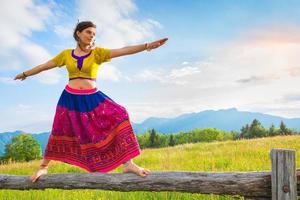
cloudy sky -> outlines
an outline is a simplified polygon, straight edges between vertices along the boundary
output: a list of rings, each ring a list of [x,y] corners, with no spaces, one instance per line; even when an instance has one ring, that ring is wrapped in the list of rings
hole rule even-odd
[[[16,74],[34,67],[50,59],[66,48],[75,48],[75,43],[72,37],[73,29],[78,20],[93,20],[97,25],[97,34],[96,45],[108,48],[116,48],[148,42],[168,36],[169,41],[159,49],[114,59],[110,62],[101,65],[98,74],[97,87],[117,102],[126,107],[133,122],[139,123],[149,117],[175,117],[183,113],[198,112],[210,109],[215,110],[235,107],[239,110],[264,113],[291,118],[300,116],[300,12],[300,2],[296,0],[249,0],[245,1],[229,0],[179,0],[175,2],[171,0],[158,1],[154,0],[101,0],[53,1],[10,0],[2,3],[0,9],[1,41],[0,86],[1,98],[0,132],[20,130],[31,132],[42,132],[51,130],[56,104],[68,80],[67,72],[65,67],[52,69],[28,78],[24,81],[13,81]]]

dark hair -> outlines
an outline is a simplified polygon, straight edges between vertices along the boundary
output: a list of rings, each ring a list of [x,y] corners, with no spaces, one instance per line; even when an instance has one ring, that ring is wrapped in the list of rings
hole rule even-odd
[[[84,21],[77,23],[77,24],[74,30],[73,36],[76,41],[79,42],[79,39],[76,33],[77,31],[81,32],[85,29],[91,27],[97,28],[96,27],[96,26],[93,22],[89,21]]]

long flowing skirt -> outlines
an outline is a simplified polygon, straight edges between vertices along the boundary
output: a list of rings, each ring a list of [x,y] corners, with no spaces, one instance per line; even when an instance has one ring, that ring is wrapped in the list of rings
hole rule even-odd
[[[57,105],[51,133],[45,150],[44,159],[61,161],[67,163],[80,167],[90,172],[107,172],[114,169],[126,161],[139,155],[141,151],[137,138],[133,131],[128,114],[125,108],[112,100],[112,99],[96,88],[81,90],[69,87],[67,84],[61,95]]]

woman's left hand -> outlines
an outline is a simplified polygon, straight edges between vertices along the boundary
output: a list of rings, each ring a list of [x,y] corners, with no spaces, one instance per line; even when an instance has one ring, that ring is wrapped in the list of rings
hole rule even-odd
[[[146,48],[147,51],[149,51],[153,49],[157,48],[164,44],[165,44],[165,43],[168,39],[169,38],[164,38],[150,43],[147,43]]]

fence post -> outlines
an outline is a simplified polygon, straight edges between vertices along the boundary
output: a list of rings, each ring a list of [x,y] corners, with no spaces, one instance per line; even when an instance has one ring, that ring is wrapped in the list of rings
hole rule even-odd
[[[295,150],[287,149],[272,149],[270,153],[271,160],[272,164],[271,180],[272,182],[272,200],[297,200],[297,182],[296,175]]]

